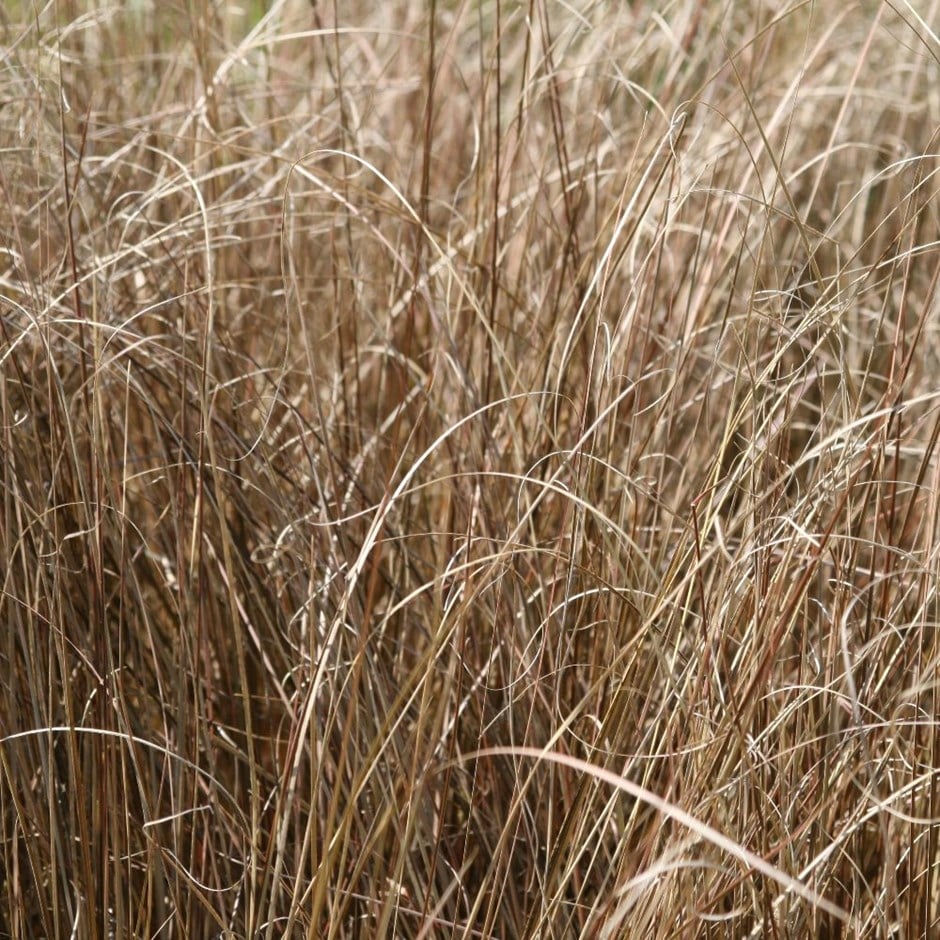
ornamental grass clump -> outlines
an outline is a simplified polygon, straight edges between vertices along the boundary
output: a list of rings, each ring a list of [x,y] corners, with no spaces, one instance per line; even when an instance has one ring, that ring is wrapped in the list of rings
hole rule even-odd
[[[0,776],[0,938],[687,938],[930,937],[940,932],[938,646],[940,82],[935,4],[657,3],[357,2],[17,3],[0,10]]]

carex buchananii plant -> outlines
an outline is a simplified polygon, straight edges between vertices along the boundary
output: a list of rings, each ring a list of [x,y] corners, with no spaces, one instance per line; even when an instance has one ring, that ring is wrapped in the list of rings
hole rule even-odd
[[[938,362],[938,13],[931,3],[585,2],[166,2],[20,1],[0,9],[0,624],[0,938],[157,938],[894,938],[938,935]]]

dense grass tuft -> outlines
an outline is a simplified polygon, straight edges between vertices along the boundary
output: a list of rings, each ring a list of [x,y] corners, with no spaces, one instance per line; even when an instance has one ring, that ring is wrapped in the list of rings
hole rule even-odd
[[[940,933],[940,718],[938,714],[940,517],[940,55],[938,3],[593,2],[384,2],[16,2],[0,8],[0,625],[0,938],[111,938],[910,938]]]

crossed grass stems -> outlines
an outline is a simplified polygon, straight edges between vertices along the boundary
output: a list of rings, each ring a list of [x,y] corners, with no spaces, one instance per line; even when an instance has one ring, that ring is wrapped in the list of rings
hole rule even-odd
[[[937,44],[932,13],[910,5],[846,4],[833,19],[808,2],[772,15],[760,5],[464,4],[305,5],[277,1],[240,12],[203,3],[107,8],[77,2],[4,12],[4,124],[2,318],[3,523],[0,936],[671,937],[929,936],[936,919],[936,516]]]

